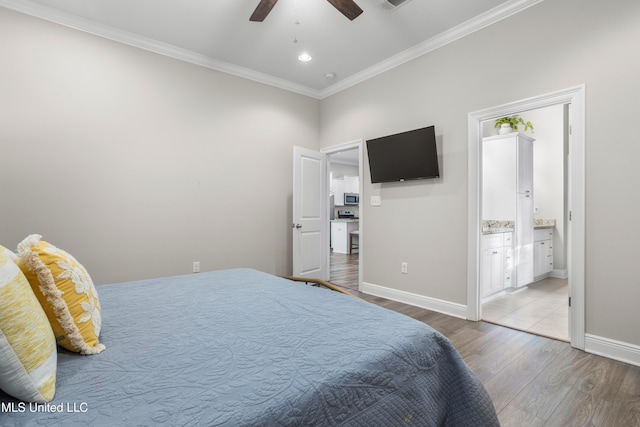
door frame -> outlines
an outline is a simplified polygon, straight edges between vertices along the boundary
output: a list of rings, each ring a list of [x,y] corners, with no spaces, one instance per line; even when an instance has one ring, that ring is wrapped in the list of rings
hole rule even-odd
[[[358,164],[359,186],[360,201],[359,210],[359,229],[362,231],[364,222],[364,213],[363,182],[363,139],[359,139],[341,144],[324,148],[319,151],[324,154],[329,158],[330,155],[343,151],[354,149],[358,149]],[[363,269],[364,271],[363,259],[364,245],[362,244],[364,240],[363,232],[358,236],[359,240],[358,255],[359,260],[358,283],[358,290],[361,292],[363,280]],[[328,274],[330,278],[330,248],[328,243],[326,247],[327,254],[326,258]],[[330,179],[329,168],[330,158],[327,162],[327,181]],[[329,183],[327,182],[327,186],[326,198],[328,201],[329,195]],[[329,242],[329,233],[330,227],[327,227],[327,235],[326,241]],[[327,220],[329,217],[329,204],[327,204]]]
[[[568,249],[569,295],[571,302],[569,313],[569,329],[571,346],[584,350],[585,344],[585,84],[574,87],[470,113],[468,117],[468,217],[467,318],[476,321],[481,320],[482,310],[480,286],[481,245],[482,157],[482,122],[500,117],[521,113],[525,111],[561,104],[570,104],[569,123],[571,128],[569,142],[569,157],[568,161],[569,177],[568,202],[569,216],[568,227]]]

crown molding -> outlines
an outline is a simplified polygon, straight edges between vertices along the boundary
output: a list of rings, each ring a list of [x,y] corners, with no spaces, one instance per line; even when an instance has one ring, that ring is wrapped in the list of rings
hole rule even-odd
[[[320,99],[328,97],[401,65],[482,29],[511,16],[545,0],[511,0],[442,33],[407,49],[377,64],[350,76],[320,91]]]
[[[49,7],[23,0],[0,0],[0,6],[71,28],[121,43],[183,61],[286,90],[314,98],[320,98],[320,91],[244,67],[239,66],[155,40],[86,19]]]
[[[318,99],[326,98],[358,84],[366,80],[428,53],[515,14],[545,0],[511,0],[476,17],[462,24],[414,46],[362,71],[348,77],[322,90],[315,89],[244,67],[239,66],[158,41],[102,24],[26,0],[0,0],[0,6],[101,37],[183,61],[257,82]]]

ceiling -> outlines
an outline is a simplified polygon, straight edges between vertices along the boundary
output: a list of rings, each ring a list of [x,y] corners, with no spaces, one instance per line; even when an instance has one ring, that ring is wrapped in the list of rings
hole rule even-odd
[[[330,154],[329,156],[330,162],[356,166],[360,165],[359,164],[359,149],[355,148],[350,149]]]
[[[395,8],[386,0],[355,0],[364,12],[351,22],[325,0],[279,0],[264,22],[250,22],[249,18],[260,0],[0,0],[2,6],[125,43],[320,99],[337,92],[513,14],[543,0],[408,0]],[[297,57],[304,51],[313,57],[310,62],[300,62]]]

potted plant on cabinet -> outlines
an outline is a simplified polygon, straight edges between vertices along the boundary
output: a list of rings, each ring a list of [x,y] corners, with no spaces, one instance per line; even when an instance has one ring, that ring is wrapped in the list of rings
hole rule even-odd
[[[530,130],[533,132],[534,128],[530,121],[525,121],[518,115],[514,115],[512,116],[507,116],[496,119],[495,127],[499,129],[498,130],[499,134],[503,134],[518,131],[518,125],[524,125],[524,131]]]

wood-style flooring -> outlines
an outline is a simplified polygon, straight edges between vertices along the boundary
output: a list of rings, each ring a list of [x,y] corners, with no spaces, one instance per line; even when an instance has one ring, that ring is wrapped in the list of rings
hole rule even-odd
[[[482,381],[492,398],[502,426],[532,427],[543,426],[573,426],[626,427],[640,426],[640,367],[627,364],[574,349],[568,343],[523,332],[489,323],[467,321],[428,310],[360,293],[357,289],[358,280],[357,255],[346,255],[336,254],[331,257],[331,282],[342,287],[368,301],[409,316],[426,323],[449,338],[466,362]]]

